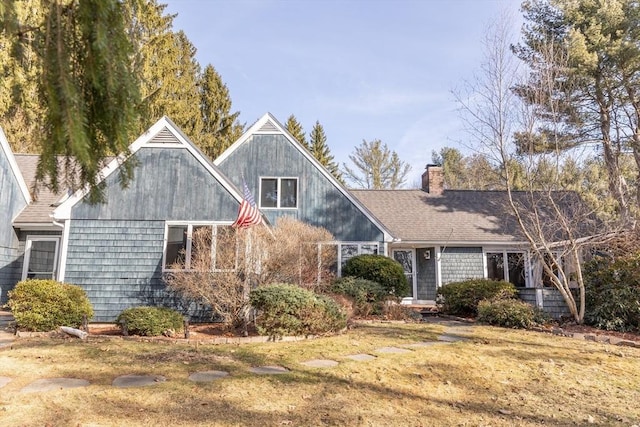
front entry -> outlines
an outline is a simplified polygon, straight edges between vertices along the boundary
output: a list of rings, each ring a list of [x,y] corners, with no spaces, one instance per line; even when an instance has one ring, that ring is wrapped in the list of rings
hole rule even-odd
[[[402,265],[407,279],[410,286],[410,291],[404,300],[407,302],[435,302],[437,289],[436,270],[436,256],[435,248],[404,248],[392,250],[393,258]]]

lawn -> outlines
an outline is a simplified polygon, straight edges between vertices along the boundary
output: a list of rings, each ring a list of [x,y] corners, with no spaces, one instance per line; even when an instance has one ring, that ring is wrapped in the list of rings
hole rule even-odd
[[[428,346],[412,347],[409,354],[382,354],[376,350],[386,346],[404,347],[417,342],[434,341],[444,332],[443,324],[366,323],[338,336],[301,341],[235,345],[204,345],[130,341],[92,337],[88,341],[35,338],[18,340],[11,350],[0,351],[0,374],[14,379],[0,390],[0,419],[3,426],[178,426],[182,425],[259,426],[470,426],[611,425],[629,426],[640,423],[640,350],[554,336],[543,333],[476,326],[463,333],[470,339],[449,344],[441,342]],[[92,382],[89,387],[37,393],[20,393],[21,389],[38,378],[80,377]],[[162,374],[167,380],[148,387],[118,389],[111,386],[114,377],[126,374]],[[211,383],[194,383],[187,379],[192,372],[223,369],[231,375]],[[281,375],[258,376],[249,372],[250,366],[281,365],[292,371]],[[311,359],[330,359],[340,362],[333,368],[311,368],[300,364]],[[378,356],[374,361],[356,361],[345,357],[361,352]]]

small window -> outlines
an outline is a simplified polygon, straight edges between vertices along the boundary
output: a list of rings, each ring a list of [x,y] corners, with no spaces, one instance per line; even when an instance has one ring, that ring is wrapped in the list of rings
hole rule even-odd
[[[509,281],[517,287],[526,287],[526,281],[525,254],[521,252],[503,252],[486,252],[487,276],[488,279]]]
[[[28,236],[26,241],[22,279],[55,279],[57,272],[59,237],[54,237]]]
[[[298,186],[298,178],[261,178],[260,195],[260,208],[297,208]]]

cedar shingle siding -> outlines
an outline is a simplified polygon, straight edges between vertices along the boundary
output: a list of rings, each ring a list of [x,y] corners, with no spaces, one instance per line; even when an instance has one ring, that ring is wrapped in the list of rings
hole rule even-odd
[[[466,280],[472,278],[480,278],[484,277],[484,265],[482,248],[446,247],[441,255],[441,264],[442,284]]]

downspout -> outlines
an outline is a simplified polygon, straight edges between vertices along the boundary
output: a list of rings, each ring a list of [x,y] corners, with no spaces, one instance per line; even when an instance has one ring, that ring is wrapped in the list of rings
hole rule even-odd
[[[62,236],[58,262],[57,280],[60,282],[64,282],[65,275],[66,271],[66,265],[68,248],[68,244],[70,228],[70,220],[64,220],[64,222],[58,222],[54,220],[51,222],[56,226],[62,228]]]

